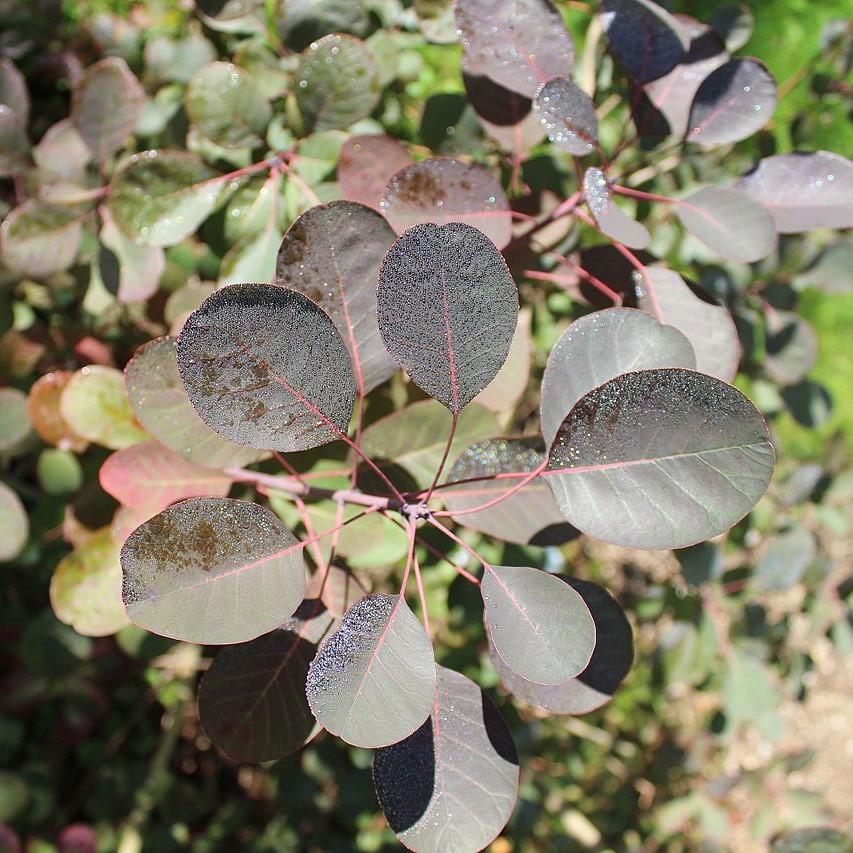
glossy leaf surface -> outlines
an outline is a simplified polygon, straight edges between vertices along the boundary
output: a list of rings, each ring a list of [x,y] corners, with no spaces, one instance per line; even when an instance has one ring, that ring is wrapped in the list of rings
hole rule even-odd
[[[351,354],[356,385],[361,393],[366,393],[389,378],[397,368],[381,340],[376,315],[376,288],[382,260],[395,239],[394,233],[384,218],[374,210],[357,203],[345,201],[335,201],[312,207],[297,219],[285,234],[278,251],[275,283],[302,293],[318,304],[334,322]]]
[[[237,284],[213,293],[186,321],[177,342],[178,365],[193,406],[206,423],[229,440],[248,447],[276,449],[287,452],[307,449],[338,439],[346,431],[353,408],[355,388],[350,356],[331,320],[319,307],[302,294],[273,285]]]
[[[540,121],[548,133],[550,141],[575,156],[583,156],[593,151],[597,142],[598,122],[595,107],[589,95],[567,77],[550,79],[539,88],[533,101],[533,108]]]
[[[419,728],[429,715],[433,702],[436,684],[436,670],[431,643],[423,627],[402,597],[396,595],[374,594],[363,598],[348,610],[336,631],[324,641],[309,669],[306,690],[309,704],[317,721],[331,733],[356,746],[376,748],[400,741]]]
[[[687,370],[672,368],[629,373],[613,379],[583,397],[564,420],[551,448],[546,478],[567,520],[584,532],[610,543],[639,548],[682,548],[724,532],[748,512],[767,488],[773,469],[773,450],[764,420],[747,398],[734,388],[714,378]]]
[[[274,629],[295,611],[305,592],[305,576],[301,545],[270,510],[252,503],[224,498],[196,498],[174,505],[143,524],[125,542],[120,553],[123,573],[122,595],[129,618],[137,624],[163,636],[204,644],[229,644],[247,641]]]
[[[505,263],[492,242],[474,227],[460,223],[453,223],[443,226],[423,225],[412,228],[396,241],[387,255],[381,269],[377,296],[380,333],[390,353],[406,370],[416,384],[454,413],[458,412],[494,378],[506,358],[517,323],[518,297],[515,284]]]
[[[389,824],[406,848],[423,853],[452,850],[456,853],[477,853],[492,842],[509,819],[517,798],[519,773],[517,752],[508,728],[493,703],[474,682],[454,671],[438,666],[438,680],[434,706],[428,720],[407,739],[378,751],[374,757],[373,774],[378,800]]]

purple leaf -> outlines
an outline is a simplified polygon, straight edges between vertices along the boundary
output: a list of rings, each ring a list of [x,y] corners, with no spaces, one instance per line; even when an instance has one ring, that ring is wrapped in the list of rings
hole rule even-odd
[[[378,209],[385,187],[394,174],[412,163],[409,153],[401,143],[389,136],[377,135],[354,135],[349,137],[342,147],[337,168],[338,180],[342,192],[347,199]]]
[[[628,216],[613,202],[611,190],[604,172],[598,168],[588,168],[584,175],[584,192],[588,207],[592,213],[600,230],[607,236],[632,248],[639,249],[645,248],[651,240],[651,236],[644,225]]]
[[[598,122],[594,104],[591,98],[570,79],[564,77],[553,79],[543,84],[537,92],[533,104],[534,110],[548,133],[550,141],[575,156],[583,156],[593,151],[597,143]]]

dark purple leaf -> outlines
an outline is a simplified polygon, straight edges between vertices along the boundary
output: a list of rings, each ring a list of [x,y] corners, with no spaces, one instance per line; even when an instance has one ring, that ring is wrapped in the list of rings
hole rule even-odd
[[[598,122],[594,104],[589,96],[570,79],[563,77],[552,79],[541,86],[534,99],[533,107],[540,121],[548,133],[550,141],[575,156],[583,156],[594,150],[597,143]]]

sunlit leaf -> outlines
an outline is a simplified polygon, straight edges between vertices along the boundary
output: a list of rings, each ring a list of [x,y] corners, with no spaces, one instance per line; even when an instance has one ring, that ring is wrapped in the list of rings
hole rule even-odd
[[[295,611],[305,592],[305,576],[301,545],[270,510],[257,504],[224,498],[194,498],[175,505],[147,521],[130,536],[121,548],[122,595],[129,618],[135,623],[163,636],[204,644],[228,644],[244,642],[273,630]]]
[[[776,233],[771,215],[764,206],[753,200],[745,193],[726,187],[706,187],[679,201],[676,207],[676,213],[687,230],[710,248],[725,258],[737,262],[755,262],[765,257],[774,250],[776,243]]]
[[[111,535],[109,528],[103,528],[57,564],[50,585],[50,601],[57,618],[74,628],[78,633],[88,636],[105,636],[113,634],[129,623],[121,602],[121,589],[122,579],[118,548]]]
[[[74,87],[71,108],[71,121],[93,154],[96,162],[103,163],[117,151],[134,131],[145,100],[144,90],[123,59],[116,57],[108,57],[88,67]]]
[[[824,151],[809,153],[797,153],[771,156],[761,160],[755,169],[740,179],[736,187],[762,203],[769,210],[780,233],[797,233],[818,228],[853,228],[853,163],[841,155]]]
[[[158,442],[143,442],[117,451],[107,458],[101,467],[99,477],[102,488],[123,505],[150,508],[153,514],[180,500],[200,496],[226,496],[232,480],[224,474],[193,464]]]
[[[380,332],[387,348],[420,387],[456,414],[495,377],[506,358],[517,323],[518,299],[515,284],[503,259],[491,241],[475,228],[460,222],[443,226],[421,225],[406,231],[390,249],[381,269],[377,295]]]
[[[803,575],[817,555],[817,548],[813,535],[802,526],[797,525],[770,540],[769,546],[756,564],[752,578],[752,584],[755,589],[766,591],[774,591],[789,589],[799,582]]]
[[[640,85],[662,77],[683,61],[688,45],[688,39],[684,28],[678,20],[664,8],[651,0],[604,0],[601,13],[603,25],[611,50],[632,79]]]
[[[567,520],[584,532],[610,543],[639,548],[682,548],[723,533],[750,510],[766,489],[773,471],[773,450],[764,420],[746,397],[718,379],[688,370],[671,368],[631,372],[609,381],[587,394],[575,405],[559,429],[549,455],[549,470],[544,474]]]
[[[376,311],[376,286],[382,261],[395,239],[394,233],[381,214],[360,204],[347,201],[334,201],[310,208],[295,221],[281,241],[276,264],[275,283],[302,293],[318,304],[332,319],[346,344],[352,358],[355,381],[360,393],[367,393],[392,375],[397,367],[386,351],[379,333]]]
[[[28,411],[27,396],[17,388],[9,387],[0,387],[0,456],[10,455],[14,456],[25,450],[33,431]]]
[[[489,503],[518,484],[518,478],[479,479],[535,470],[545,460],[545,446],[538,438],[490,439],[472,444],[458,458],[447,476],[447,482],[474,480],[444,489],[440,493],[449,511],[467,510]],[[564,519],[547,484],[538,477],[495,505],[479,511],[455,516],[454,520],[458,523],[501,540],[525,544],[547,545],[560,544],[572,538],[577,533]]]
[[[122,372],[113,368],[99,365],[90,365],[75,372],[62,392],[60,403],[60,414],[75,434],[89,441],[114,449],[122,448],[148,439],[147,435],[136,420],[129,404]]]
[[[766,353],[764,367],[769,376],[782,385],[793,385],[804,379],[815,365],[818,353],[818,341],[815,332],[809,324],[794,312],[774,311],[767,319]]]
[[[541,84],[554,77],[566,76],[571,73],[574,60],[573,43],[559,12],[549,0],[457,0],[455,7],[456,23],[460,34],[466,70],[470,73],[484,75],[511,90],[532,98]]]
[[[727,2],[715,8],[710,18],[710,24],[725,41],[726,48],[730,51],[736,51],[743,47],[749,40],[752,34],[755,21],[753,13],[746,3],[738,2]]]
[[[27,165],[29,146],[29,141],[25,130],[21,124],[20,120],[11,108],[4,104],[0,104],[0,176],[7,176],[19,173],[25,169]]]
[[[210,428],[197,414],[190,401],[178,370],[174,339],[169,337],[153,339],[138,349],[125,368],[125,378],[130,405],[139,421],[154,438],[189,461],[207,468],[241,467],[259,459],[261,455],[257,450],[246,448],[228,441]]]
[[[334,440],[346,433],[354,403],[355,389],[351,359],[344,343],[331,320],[318,306],[300,293],[273,285],[241,284],[229,286],[213,294],[186,321],[177,342],[178,365],[191,401],[202,419],[226,438],[244,446],[285,451],[305,450]]]
[[[436,686],[436,670],[431,643],[424,629],[401,595],[374,594],[363,598],[348,610],[337,630],[324,641],[309,669],[306,692],[311,709],[318,722],[329,731],[356,746],[375,748],[400,741],[420,727],[432,708]]]
[[[431,42],[442,44],[454,43],[457,39],[455,18],[453,7],[453,0],[414,0],[413,5],[422,33]]]
[[[735,377],[740,359],[741,350],[737,331],[731,315],[727,309],[696,288],[691,287],[676,273],[663,267],[646,267],[643,275],[635,274],[639,307],[647,311],[662,322],[679,330],[689,341],[696,355],[696,368],[701,372],[729,381]]]
[[[809,268],[794,277],[793,282],[796,288],[817,287],[826,293],[835,294],[843,294],[853,291],[853,237],[842,237],[822,251]]]
[[[67,269],[75,259],[81,236],[81,219],[78,213],[71,210],[48,206],[34,200],[28,200],[11,211],[0,225],[0,253],[5,264],[12,270],[26,276],[42,278]]]
[[[29,534],[29,521],[27,513],[17,494],[8,486],[0,480],[0,562],[5,562],[14,559],[23,549],[27,542]]]
[[[385,187],[394,174],[411,164],[412,160],[407,150],[401,143],[389,136],[377,135],[353,135],[348,138],[341,150],[337,168],[340,187],[343,194],[348,199],[379,209],[381,200]]]
[[[308,599],[319,598],[329,613],[335,617],[342,617],[349,608],[368,593],[355,576],[347,570],[331,563],[326,571],[318,569],[309,581],[306,593]]]
[[[688,123],[689,130],[687,136],[688,141],[714,145],[735,142],[749,137],[770,121],[777,102],[777,92],[775,80],[763,64],[754,59],[738,58],[730,61],[713,71],[702,83],[695,94]]]
[[[33,148],[32,155],[41,172],[47,176],[60,178],[79,184],[83,182],[87,166],[91,161],[93,155],[69,118],[63,119],[47,129],[38,144]]]
[[[585,198],[600,230],[606,235],[632,248],[643,249],[650,243],[651,237],[645,225],[633,219],[626,214],[614,203],[611,190],[604,172],[598,168],[590,168],[585,171],[583,183]]]
[[[159,81],[171,81],[187,83],[196,72],[216,58],[216,51],[211,42],[202,35],[200,28],[191,26],[186,38],[175,40],[161,34],[145,42],[145,62],[146,74]]]
[[[394,175],[384,192],[380,207],[397,233],[401,234],[414,226],[431,222],[441,225],[453,222],[464,222],[479,229],[501,250],[511,239],[511,221],[508,202],[499,183],[489,171],[477,165],[469,165],[450,158],[432,158],[409,166]]]
[[[520,309],[515,333],[512,339],[507,357],[499,372],[487,387],[475,397],[474,402],[482,405],[497,413],[507,412],[513,409],[524,395],[530,376],[532,355],[531,326],[531,313],[529,309]]]
[[[480,587],[484,603],[484,619],[494,648],[510,669],[530,681],[547,684],[558,684],[576,676],[586,668],[596,643],[595,623],[582,597],[571,587],[555,576],[536,568],[513,566],[487,566]]]
[[[75,434],[71,427],[63,418],[60,409],[61,396],[73,374],[69,371],[56,371],[40,376],[30,388],[27,401],[27,410],[34,429],[43,441],[60,448],[79,452],[86,448],[87,442]]]
[[[198,71],[189,82],[184,97],[185,108],[190,121],[211,141],[226,148],[253,148],[261,143],[272,113],[269,102],[250,73],[236,65],[225,62],[213,62]]]
[[[143,302],[152,296],[156,291],[165,267],[165,255],[162,249],[156,246],[139,245],[125,236],[114,223],[108,212],[105,209],[103,224],[100,234],[100,242],[115,255],[118,265],[118,288],[116,296],[119,301],[125,303]]]
[[[575,156],[583,156],[593,151],[597,143],[598,123],[595,107],[590,97],[572,81],[565,77],[557,77],[543,84],[536,93],[533,103],[533,108],[547,132],[551,142]]]
[[[11,60],[4,58],[0,60],[0,104],[5,104],[13,111],[23,129],[26,129],[29,123],[30,105],[30,100],[25,78]]]
[[[227,197],[234,186],[192,154],[184,151],[147,151],[133,156],[113,177],[108,204],[110,212],[116,223],[127,236],[140,243],[155,246],[175,246],[193,232]]]
[[[407,849],[421,853],[452,850],[456,853],[475,853],[489,846],[509,819],[517,800],[519,772],[517,752],[508,728],[493,703],[473,681],[444,667],[437,667],[438,678],[435,704],[427,721],[407,739],[377,751],[374,758],[373,775],[378,800],[391,828]]]
[[[600,707],[609,701],[631,668],[634,654],[632,630],[621,607],[605,589],[597,584],[564,576],[558,576],[580,594],[588,608],[595,624],[596,640],[593,654],[584,670],[577,676],[559,684],[550,685],[540,684],[520,676],[510,668],[496,651],[490,633],[489,642],[491,659],[504,685],[517,698],[528,704],[559,714],[585,714]]]
[[[378,103],[380,95],[380,84],[375,63],[363,42],[351,36],[330,34],[310,44],[302,54],[295,75],[297,81],[296,98],[306,125],[316,131],[344,128],[369,115]]]
[[[613,378],[628,372],[663,367],[695,368],[696,360],[692,346],[685,336],[672,326],[661,324],[644,311],[622,308],[612,308],[586,315],[573,322],[560,337],[550,353],[542,382],[540,411],[542,435],[549,446],[565,417],[579,399],[594,388]]]

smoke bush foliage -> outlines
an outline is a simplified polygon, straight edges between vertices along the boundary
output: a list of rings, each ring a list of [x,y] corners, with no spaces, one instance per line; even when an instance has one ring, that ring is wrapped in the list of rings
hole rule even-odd
[[[155,338],[138,347],[122,373],[104,364],[46,375],[29,392],[29,416],[44,441],[72,451],[94,442],[114,451],[100,467],[101,485],[122,505],[106,534],[81,542],[50,585],[55,613],[83,634],[105,636],[132,622],[164,637],[222,647],[200,685],[199,714],[209,738],[234,761],[269,762],[299,749],[323,730],[374,751],[376,796],[404,846],[417,851],[480,850],[496,837],[514,811],[520,763],[508,729],[491,699],[464,675],[436,663],[425,587],[436,556],[480,591],[489,654],[503,686],[520,701],[556,714],[583,714],[609,702],[634,661],[632,630],[616,599],[594,582],[529,566],[495,564],[472,546],[466,528],[531,551],[586,536],[631,549],[682,549],[722,535],[749,513],[770,483],[775,457],[765,419],[733,382],[744,355],[732,311],[742,320],[757,283],[795,233],[853,226],[853,165],[827,150],[764,156],[745,174],[722,173],[730,147],[767,127],[778,99],[776,83],[760,60],[736,55],[749,25],[746,10],[720,17],[717,28],[645,0],[604,0],[578,52],[560,9],[545,0],[461,0],[399,8],[393,4],[283,3],[271,22],[260,3],[199,4],[198,18],[233,57],[224,62],[199,28],[181,41],[160,38],[147,42],[141,81],[117,54],[74,72],[70,114],[31,143],[27,84],[10,60],[0,65],[0,171],[13,179],[17,200],[0,229],[3,264],[11,273],[62,291],[70,268],[90,268],[83,306],[93,324],[128,320]],[[462,110],[423,125],[419,145],[380,133],[386,90],[406,83],[405,54],[383,41],[379,24],[439,43],[461,43]],[[800,387],[814,360],[813,333],[795,313],[768,308],[760,322],[767,375],[786,388]],[[531,317],[545,288],[592,308],[556,337],[541,379],[539,414],[516,409],[531,383]],[[26,518],[3,486],[9,513],[3,558],[13,557],[26,541]],[[170,287],[171,268],[193,253],[217,280]],[[692,260],[710,270],[702,288],[684,275]],[[669,180],[673,172],[690,174],[686,193]],[[610,98],[600,97],[604,75],[615,75]],[[152,147],[132,154],[131,136]]]

